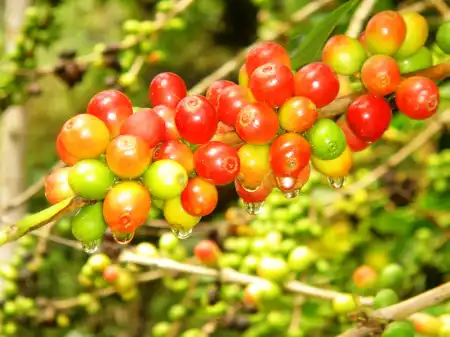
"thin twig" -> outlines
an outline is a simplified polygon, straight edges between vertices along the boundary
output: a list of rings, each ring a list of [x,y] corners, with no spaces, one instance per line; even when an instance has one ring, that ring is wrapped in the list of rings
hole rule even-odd
[[[300,323],[302,311],[302,306],[304,301],[304,297],[300,295],[298,295],[294,297],[294,302],[291,320],[288,330],[289,332],[293,332],[297,330],[300,326]]]
[[[342,190],[342,192],[336,195],[336,198],[333,198],[332,203],[334,203],[345,196],[352,195],[361,190],[366,188],[376,181],[389,171],[389,169],[396,166],[406,159],[411,154],[423,146],[427,142],[437,133],[440,131],[445,124],[450,121],[450,110],[442,111],[439,116],[430,120],[427,127],[420,132],[412,141],[408,143],[385,162],[377,167],[368,175],[361,179],[356,183],[348,188]],[[329,217],[334,215],[337,211],[332,204],[325,210],[325,215]]]
[[[120,258],[121,261],[156,267],[160,269],[174,271],[208,277],[215,279],[219,279],[223,282],[242,284],[244,285],[255,282],[260,282],[265,280],[259,277],[241,273],[231,269],[223,269],[220,271],[210,268],[182,263],[166,258],[148,258],[137,255],[129,251],[124,251]],[[290,292],[297,293],[312,297],[328,300],[332,300],[338,296],[342,295],[342,293],[336,291],[314,287],[298,281],[289,281],[284,285],[284,289]],[[361,297],[361,303],[367,305],[372,305],[372,300],[365,297]]]
[[[449,20],[450,18],[450,8],[446,3],[445,1],[441,0],[428,0],[436,9],[441,15],[444,19],[445,20]]]
[[[363,30],[365,21],[369,16],[374,6],[377,1],[375,0],[363,0],[357,9],[350,22],[349,26],[347,30],[346,35],[356,38]]]
[[[399,11],[402,12],[410,12],[408,11],[417,12],[422,12],[426,10],[430,5],[429,1],[422,1],[409,5],[403,6],[399,6]]]
[[[381,321],[384,320],[401,320],[407,318],[414,313],[436,305],[450,299],[450,282],[448,282],[409,299],[388,307],[377,310],[371,316]],[[361,337],[366,336],[375,331],[375,328],[362,327],[364,328],[353,328],[339,335],[338,337]]]

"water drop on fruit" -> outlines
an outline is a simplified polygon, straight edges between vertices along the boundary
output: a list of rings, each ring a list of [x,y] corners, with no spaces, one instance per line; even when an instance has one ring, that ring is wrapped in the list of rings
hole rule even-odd
[[[136,232],[130,232],[126,233],[122,232],[113,232],[112,234],[115,241],[119,244],[124,245],[130,243],[134,237],[135,233]]]
[[[283,194],[284,197],[288,199],[293,199],[300,195],[300,189],[296,189],[289,191],[285,191]]]
[[[100,245],[100,239],[89,242],[84,242],[82,243],[82,247],[86,253],[91,254],[95,253],[98,249]]]
[[[171,229],[173,233],[177,238],[182,240],[187,239],[192,235],[193,231],[193,229],[192,228],[188,230],[180,230],[172,228],[173,229]]]
[[[244,207],[247,212],[252,215],[256,215],[259,214],[264,204],[264,202],[249,203],[245,202],[244,203]]]
[[[328,182],[331,187],[335,189],[339,189],[342,188],[345,183],[346,179],[346,177],[327,177]]]

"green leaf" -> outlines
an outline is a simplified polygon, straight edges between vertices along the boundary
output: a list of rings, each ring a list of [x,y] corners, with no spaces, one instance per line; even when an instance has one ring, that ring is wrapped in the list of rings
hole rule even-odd
[[[295,51],[295,54],[292,58],[292,68],[297,69],[316,60],[325,44],[335,28],[340,22],[361,0],[350,0],[339,7],[329,14],[325,20],[321,24],[314,27],[311,31],[302,41],[299,46]]]

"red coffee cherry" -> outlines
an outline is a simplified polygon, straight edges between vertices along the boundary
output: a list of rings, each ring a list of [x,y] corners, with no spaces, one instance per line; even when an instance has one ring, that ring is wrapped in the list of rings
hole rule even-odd
[[[319,108],[323,107],[329,104],[334,100],[335,100],[339,92],[340,87],[338,77],[331,67],[324,63],[320,62],[316,62],[303,66],[295,75],[295,96],[303,96],[308,98]]]
[[[343,131],[345,135],[347,144],[353,153],[354,152],[358,152],[363,150],[369,146],[370,142],[365,141],[361,139],[357,136],[355,134],[350,128],[347,122],[346,116],[344,114],[337,122],[337,123],[341,128]]]
[[[367,90],[371,93],[378,96],[385,96],[395,91],[401,80],[401,76],[399,68],[396,61],[392,57],[385,55],[373,55],[364,64],[361,70],[361,75],[362,81]]]
[[[220,121],[227,125],[234,127],[235,125],[237,116],[240,110],[246,105],[250,103],[250,98],[249,100],[247,89],[243,87],[236,85],[232,85],[234,86],[229,86],[223,89],[218,99],[217,110]]]
[[[288,54],[286,50],[280,45],[276,43],[268,41],[264,41],[258,43],[251,48],[247,55],[246,63],[245,64],[248,76],[251,76],[255,69],[265,64],[270,62],[282,64],[290,68],[291,66],[291,62]]]
[[[120,135],[130,135],[138,137],[144,140],[147,144],[149,148],[153,148],[164,139],[166,131],[165,123],[163,119],[152,109],[142,109],[137,111],[126,120],[122,125],[120,131]]]
[[[400,112],[406,115],[412,119],[419,120],[427,119],[436,113],[439,105],[440,97],[439,90],[436,84],[431,80],[427,78],[419,76],[413,76],[403,81],[398,87],[396,93],[396,103]]]
[[[383,98],[375,96],[371,94],[367,94],[359,97],[352,102],[347,111],[347,121],[350,128],[356,136],[365,141],[374,142],[378,140],[388,128],[392,118],[392,111],[390,106]]]
[[[216,109],[218,105],[218,100],[220,95],[225,88],[236,85],[235,83],[227,80],[217,80],[212,83],[208,88],[206,92],[206,97],[211,103]]]
[[[218,192],[216,186],[212,184],[199,176],[194,178],[190,179],[187,185],[183,191],[181,195],[181,202],[184,209],[188,213],[193,216],[206,216],[212,213],[216,207],[218,202]]]
[[[187,90],[186,85],[181,77],[176,74],[169,72],[164,72],[166,73],[161,73],[154,77],[150,85],[149,90],[149,97],[151,102],[153,106],[161,105],[165,105],[171,108],[176,108],[178,104],[187,94]]]

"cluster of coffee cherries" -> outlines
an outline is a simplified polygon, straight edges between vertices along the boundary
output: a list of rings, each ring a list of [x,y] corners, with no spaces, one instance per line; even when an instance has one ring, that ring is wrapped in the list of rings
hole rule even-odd
[[[250,50],[239,74],[239,84],[224,80],[213,81],[205,95],[189,95],[183,79],[174,73],[166,72],[153,77],[148,92],[153,108],[134,108],[130,100],[121,92],[109,90],[96,94],[88,104],[86,113],[75,115],[63,125],[57,140],[57,150],[60,157],[69,166],[55,171],[47,178],[46,193],[49,202],[55,203],[74,195],[96,202],[81,209],[73,218],[73,234],[89,250],[95,247],[108,225],[118,243],[128,243],[133,237],[135,230],[145,222],[152,204],[162,209],[165,218],[174,232],[181,238],[187,238],[201,218],[212,213],[218,202],[218,187],[233,182],[249,213],[257,214],[266,198],[274,188],[281,190],[286,198],[295,198],[310,176],[310,165],[327,177],[331,186],[341,188],[352,165],[352,152],[360,151],[379,140],[390,124],[392,117],[389,95],[394,94],[398,110],[411,118],[420,120],[431,117],[437,110],[439,103],[439,89],[432,80],[419,76],[402,79],[398,62],[412,56],[424,46],[428,36],[427,21],[417,13],[400,14],[394,11],[383,11],[372,17],[359,39],[338,35],[331,37],[323,48],[322,61],[308,64],[294,73],[287,51],[280,45],[273,42],[260,42]],[[339,75],[360,79],[366,91],[350,104],[345,115],[337,121],[321,117],[320,112],[338,98],[341,86]]]

